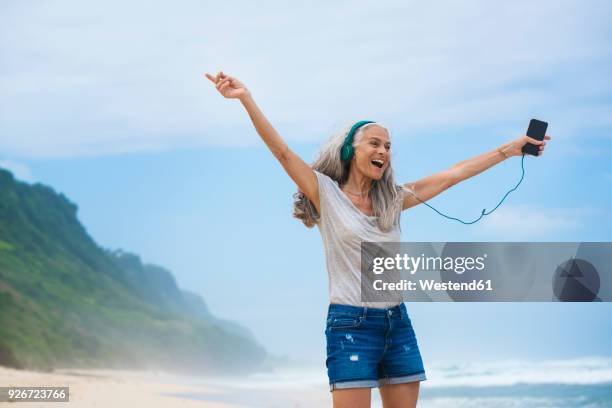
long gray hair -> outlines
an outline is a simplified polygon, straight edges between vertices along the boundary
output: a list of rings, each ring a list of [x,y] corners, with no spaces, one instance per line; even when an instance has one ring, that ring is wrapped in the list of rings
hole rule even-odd
[[[383,231],[390,231],[397,220],[402,209],[403,199],[407,189],[403,186],[395,184],[394,173],[390,163],[380,180],[374,180],[369,193],[373,209],[373,214],[377,219],[378,227]],[[328,176],[342,186],[347,182],[349,176],[350,162],[342,162],[340,158],[340,150],[351,127],[349,126],[343,130],[334,134],[322,148],[317,158],[311,166],[315,170]],[[320,216],[313,204],[300,190],[293,195],[294,201],[293,216],[299,219],[309,228],[313,227],[319,220]],[[356,147],[360,142],[364,134],[365,129],[372,126],[379,126],[389,133],[387,129],[378,123],[370,123],[359,128],[353,139],[353,146]]]

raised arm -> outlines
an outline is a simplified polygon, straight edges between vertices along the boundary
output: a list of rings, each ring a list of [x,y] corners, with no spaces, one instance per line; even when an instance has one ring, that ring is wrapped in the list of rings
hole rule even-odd
[[[255,102],[251,94],[245,86],[235,78],[226,75],[221,71],[215,76],[204,74],[208,79],[214,83],[217,89],[225,98],[232,99],[239,99],[246,110],[257,132],[269,149],[301,191],[312,201],[318,211],[320,211],[319,201],[318,184],[317,178],[311,167],[292,151],[267,119]]]
[[[423,178],[415,182],[407,183],[404,186],[413,191],[417,197],[409,194],[405,197],[403,205],[404,210],[419,204],[432,198],[449,188],[458,183],[474,176],[488,169],[510,157],[522,155],[522,148],[525,144],[530,143],[540,146],[539,155],[543,154],[546,142],[536,140],[527,136],[521,136],[515,140],[501,146],[496,149],[466,160],[459,162],[448,169]],[[546,135],[544,140],[551,140],[550,136]]]

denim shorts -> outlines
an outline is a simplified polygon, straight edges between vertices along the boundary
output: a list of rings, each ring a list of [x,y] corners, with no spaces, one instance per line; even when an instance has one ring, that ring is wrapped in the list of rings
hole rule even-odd
[[[378,387],[388,384],[395,384],[427,380],[414,331],[404,303],[390,308],[375,308],[336,304],[329,304],[325,334],[327,341],[327,357],[326,362],[330,391],[337,389],[369,387]]]

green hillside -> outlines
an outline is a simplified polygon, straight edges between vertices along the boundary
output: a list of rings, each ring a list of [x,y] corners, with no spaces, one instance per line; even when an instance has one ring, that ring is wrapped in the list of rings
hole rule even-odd
[[[59,367],[156,368],[185,372],[241,372],[258,370],[266,358],[266,351],[255,342],[248,331],[235,323],[218,319],[211,315],[200,296],[179,289],[171,273],[162,267],[142,263],[136,254],[100,249],[77,219],[77,206],[48,186],[16,181],[10,172],[0,169],[0,365],[34,369],[48,369]]]

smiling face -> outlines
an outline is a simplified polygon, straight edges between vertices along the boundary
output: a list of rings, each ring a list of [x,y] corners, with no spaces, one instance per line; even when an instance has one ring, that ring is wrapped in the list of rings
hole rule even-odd
[[[384,172],[390,164],[391,152],[391,143],[389,135],[385,129],[379,126],[372,125],[363,130],[361,138],[357,140],[357,144],[355,147],[355,153],[352,160],[352,165],[364,175],[372,179],[377,180],[381,179]]]

